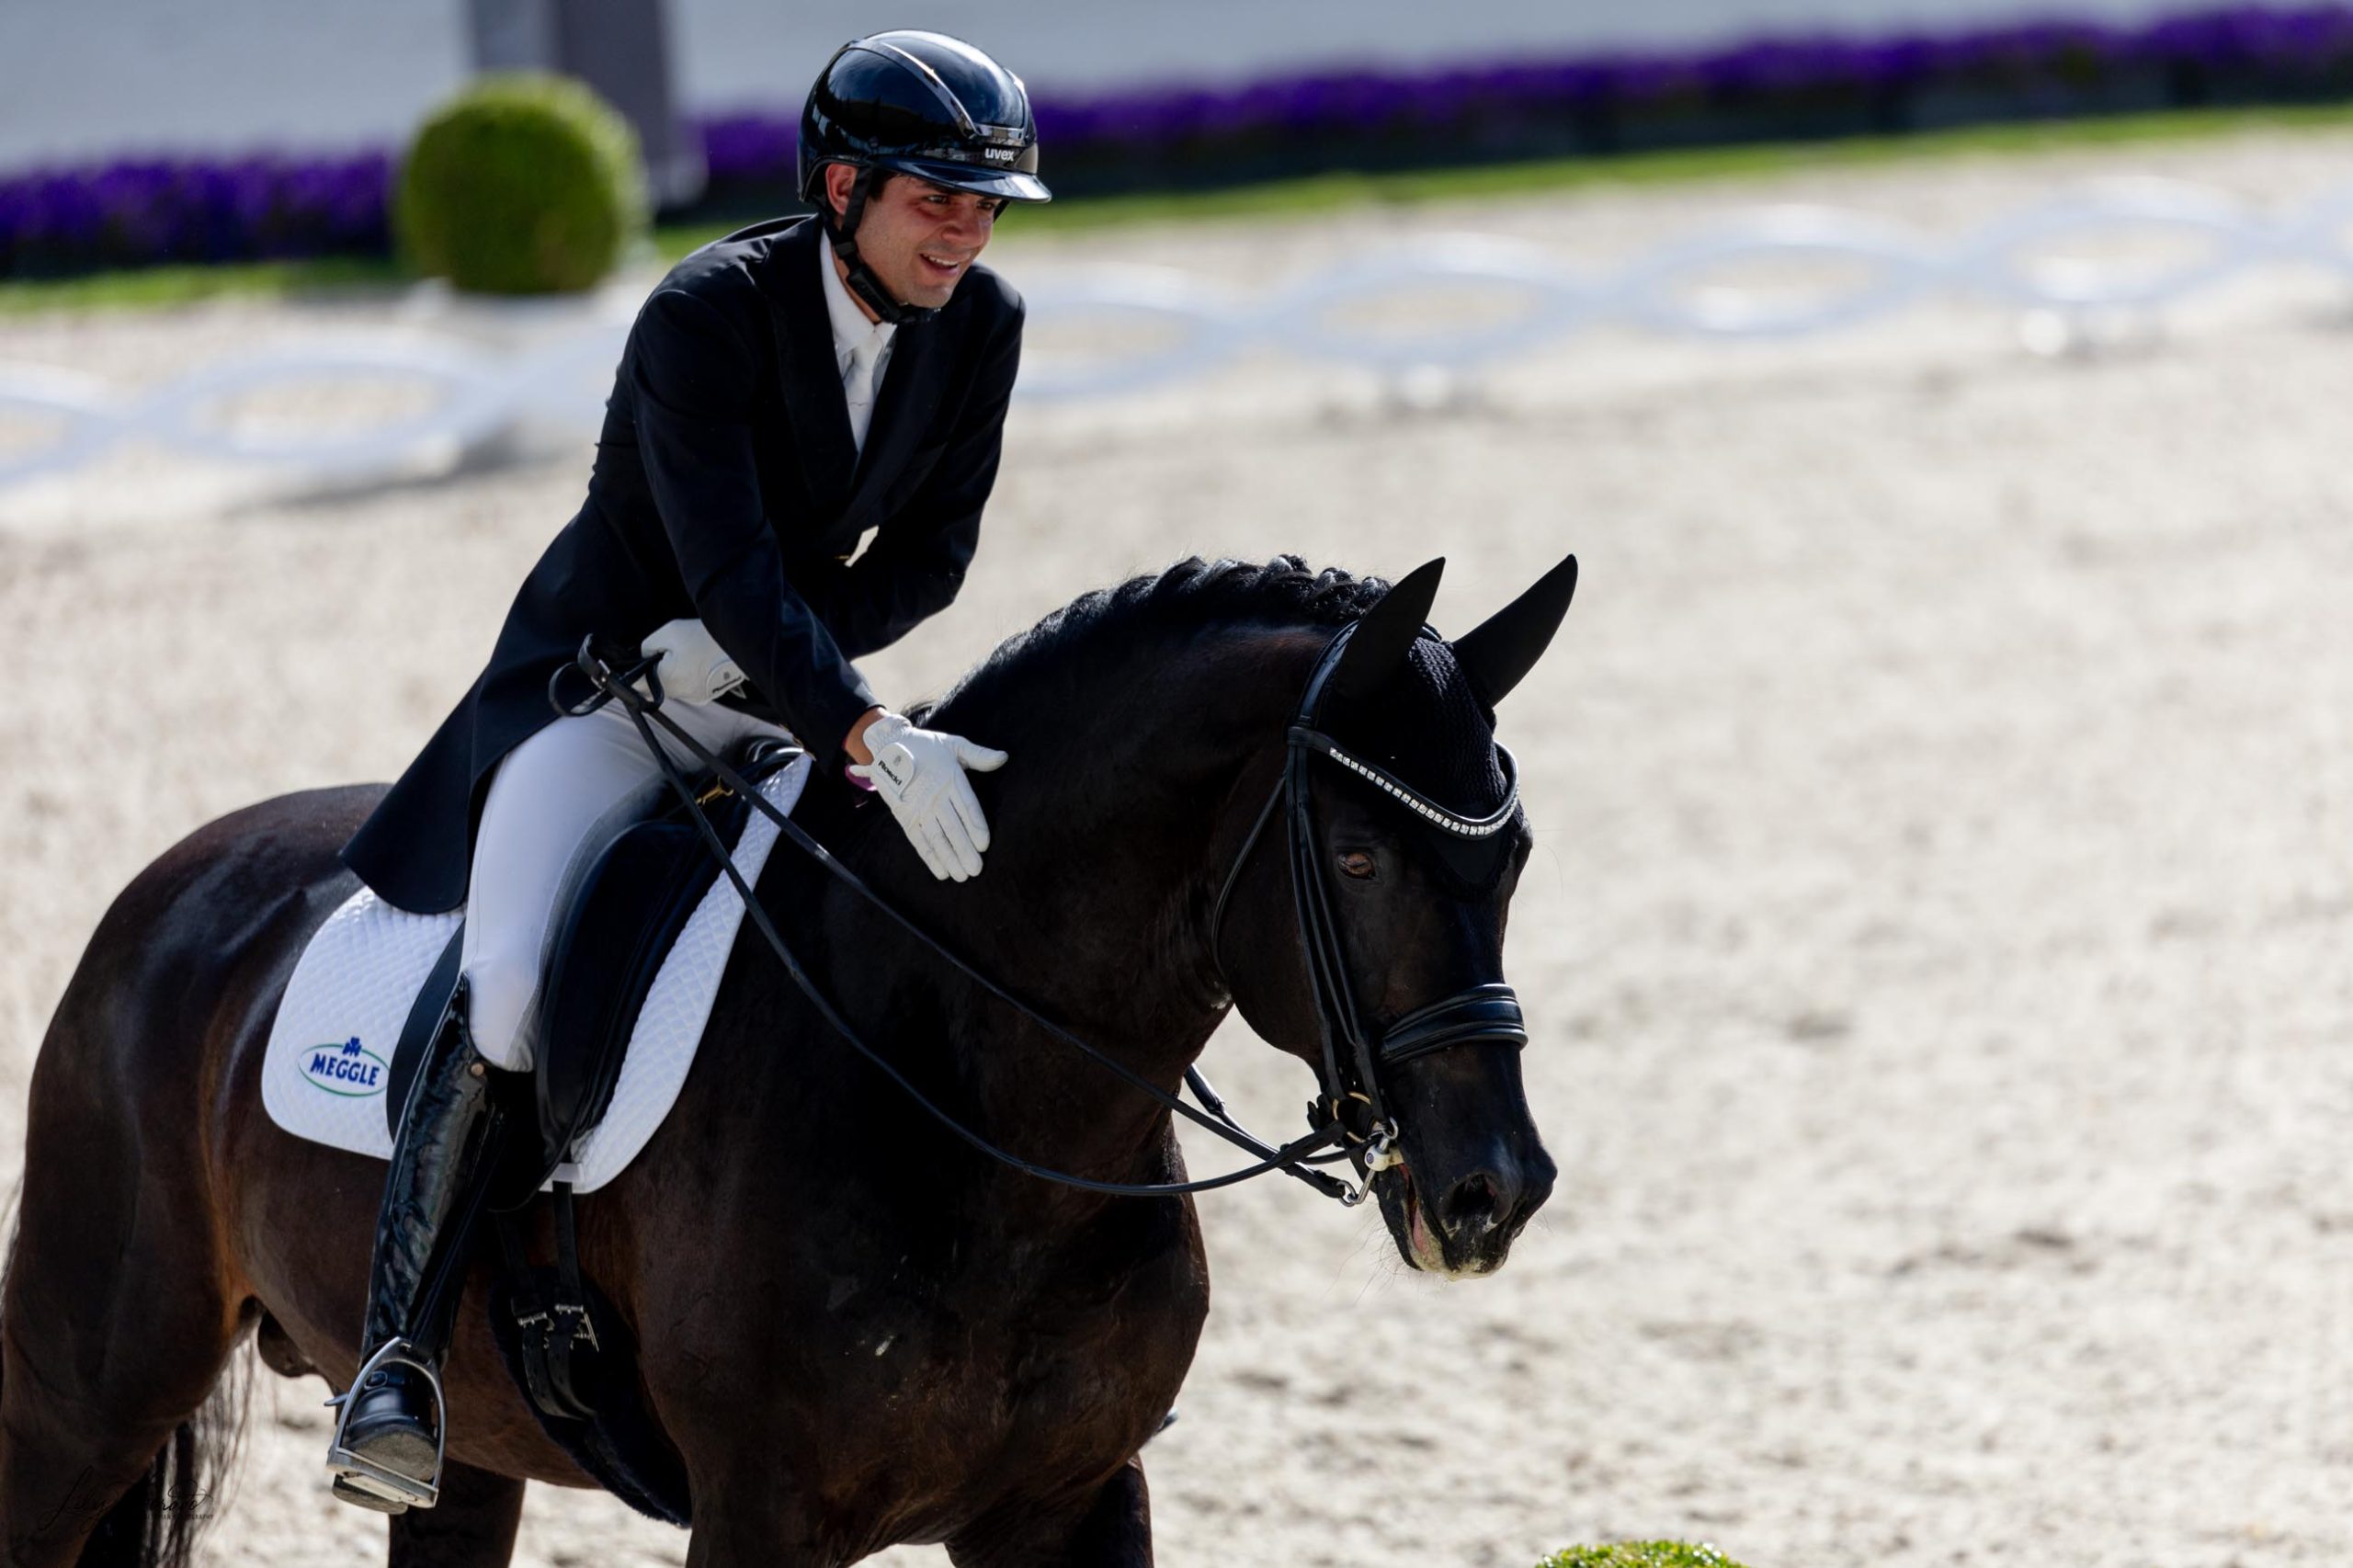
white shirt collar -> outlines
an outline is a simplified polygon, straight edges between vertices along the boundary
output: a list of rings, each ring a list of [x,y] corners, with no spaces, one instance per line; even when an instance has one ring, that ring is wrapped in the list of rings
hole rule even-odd
[[[895,324],[870,322],[850,294],[840,277],[829,236],[819,232],[820,264],[824,294],[839,367],[846,370],[857,344],[871,339],[881,355],[887,356],[896,331]]]

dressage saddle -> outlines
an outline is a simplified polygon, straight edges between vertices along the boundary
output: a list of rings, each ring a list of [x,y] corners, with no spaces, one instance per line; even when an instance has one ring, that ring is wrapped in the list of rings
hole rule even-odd
[[[721,871],[674,791],[657,778],[608,812],[576,852],[559,891],[532,1031],[535,1064],[530,1076],[538,1136],[505,1161],[494,1207],[509,1208],[563,1172],[608,1107],[638,1016],[672,944]],[[463,924],[451,936],[413,1005],[392,1058],[384,1102],[388,1125],[395,1138],[410,1083],[459,981]],[[749,819],[752,808],[706,772],[688,776],[703,810],[732,851]],[[756,785],[791,763],[801,753],[780,743],[760,739],[728,761],[747,782]]]

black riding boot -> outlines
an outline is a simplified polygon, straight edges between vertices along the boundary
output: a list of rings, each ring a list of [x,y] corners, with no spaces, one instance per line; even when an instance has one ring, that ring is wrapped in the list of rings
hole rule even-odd
[[[389,1167],[369,1292],[360,1373],[345,1395],[328,1463],[335,1495],[363,1506],[393,1513],[437,1502],[446,1413],[438,1373],[466,1273],[465,1241],[484,1193],[494,1123],[490,1071],[475,1051],[466,1025],[462,982],[416,1071]]]

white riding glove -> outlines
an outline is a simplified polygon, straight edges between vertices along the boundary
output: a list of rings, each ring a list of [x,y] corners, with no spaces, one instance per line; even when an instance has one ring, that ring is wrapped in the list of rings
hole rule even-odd
[[[641,656],[661,656],[657,672],[665,698],[694,705],[708,704],[743,682],[745,677],[737,663],[721,648],[699,619],[685,619],[669,621],[646,637],[641,644]]]
[[[886,711],[867,728],[863,739],[875,758],[872,765],[851,765],[849,773],[874,785],[925,864],[938,879],[961,881],[978,875],[990,840],[988,826],[964,770],[993,771],[1006,763],[1008,755],[949,733],[919,728],[903,715]]]

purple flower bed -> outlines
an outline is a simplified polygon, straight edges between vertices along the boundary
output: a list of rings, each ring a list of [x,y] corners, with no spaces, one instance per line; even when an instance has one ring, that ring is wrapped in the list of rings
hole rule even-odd
[[[2067,23],[2020,25],[1951,35],[1782,38],[1687,55],[1623,54],[1489,68],[1318,74],[1215,91],[1180,89],[1039,103],[1051,178],[1074,188],[1205,183],[1320,167],[1375,168],[1746,141],[1894,132],[1964,122],[2227,103],[2353,98],[2353,6],[2331,5],[2295,9],[2233,8],[2131,27]]]
[[[1325,72],[1216,89],[1176,85],[1087,97],[1041,95],[1037,107],[1049,180],[1063,193],[1206,187],[1332,169],[1381,169],[1699,144],[1896,132],[1972,122],[2205,105],[2353,99],[2353,5],[2232,8],[2130,26],[2057,22],[1880,39],[1782,38],[1678,55],[1626,53],[1510,65]],[[0,176],[0,278],[44,276],[167,261],[199,262],[387,252],[391,155],[372,153],[327,159],[153,160]],[[712,117],[700,125],[711,182],[694,216],[774,210],[792,204],[797,114],[788,111]]]
[[[256,156],[220,161],[146,159],[77,169],[37,170],[0,178],[0,277],[44,277],[144,265],[386,254],[389,247],[387,206],[392,159],[382,152],[327,158]]]
[[[1509,65],[1320,73],[1215,89],[1180,85],[1088,97],[1040,95],[1037,107],[1049,180],[1067,192],[1199,187],[1336,168],[1373,169],[1725,142],[1897,132],[1967,122],[2218,104],[2353,98],[2353,6],[2336,4],[2294,8],[2234,7],[2130,27],[2060,22],[1874,39],[1790,36],[1682,55],[1624,53]],[[786,113],[733,115],[705,126],[714,208],[772,206],[791,188],[794,118]]]

